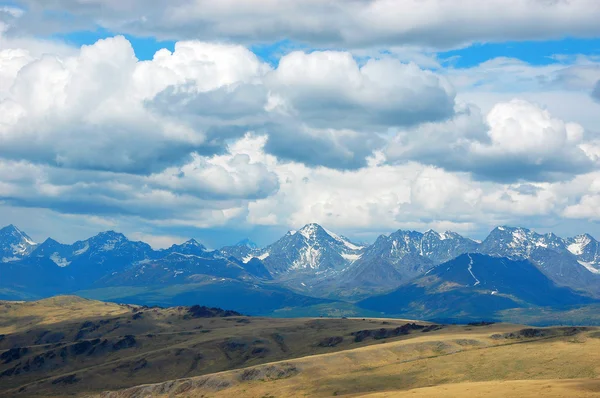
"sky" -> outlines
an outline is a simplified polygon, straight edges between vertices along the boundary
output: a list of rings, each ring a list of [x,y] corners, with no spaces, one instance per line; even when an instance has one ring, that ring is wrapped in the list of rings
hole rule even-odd
[[[15,224],[39,242],[50,236],[66,244],[113,229],[159,248],[194,237],[213,249],[248,237],[264,246],[288,231],[313,222],[358,241],[368,242],[398,229],[452,231],[480,240],[497,225],[521,226],[566,237],[586,232],[600,237],[600,2],[592,0],[223,0],[0,0],[0,225]]]

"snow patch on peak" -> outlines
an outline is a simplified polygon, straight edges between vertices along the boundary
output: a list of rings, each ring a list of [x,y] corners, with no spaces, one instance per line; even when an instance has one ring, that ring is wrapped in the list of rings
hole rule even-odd
[[[589,271],[592,273],[596,274],[600,274],[600,270],[594,267],[595,264],[591,262],[586,262],[579,260],[578,259],[578,263],[583,266]]]
[[[520,229],[517,229],[512,232],[513,240],[520,243],[524,242],[527,238],[526,232],[519,228]]]
[[[315,238],[319,228],[320,227],[316,224],[308,224],[302,228],[298,231],[302,236],[308,240],[313,239]]]
[[[114,250],[115,246],[115,244],[118,242],[113,240],[113,241],[106,242],[101,248],[100,250],[103,251],[110,251]]]
[[[85,242],[84,247],[83,247],[80,249],[75,251],[73,254],[76,256],[80,255],[88,251],[90,246],[89,247],[89,242]]]
[[[358,246],[352,243],[347,239],[336,234],[324,228],[325,232],[337,241],[345,245],[348,249],[356,251],[363,249],[365,247],[359,246]]]
[[[18,244],[14,244],[10,246],[13,252],[13,254],[18,255],[23,255],[27,252],[28,248],[28,246],[24,244],[22,242]]]
[[[50,256],[50,260],[52,261],[58,266],[62,268],[68,266],[71,262],[68,261],[64,258],[60,257],[59,253],[55,252]]]
[[[319,268],[320,259],[321,255],[321,250],[312,246],[309,246],[304,248],[300,251],[298,259],[293,262],[291,268],[294,269],[304,269],[308,268],[315,269]]]
[[[259,260],[263,260],[267,258],[268,256],[269,258],[270,253],[268,252],[262,254],[257,257]]]
[[[350,262],[354,262],[361,258],[362,256],[362,254],[355,254],[341,253],[341,257]]]
[[[585,246],[586,247],[590,242],[591,244],[591,239],[586,235],[580,235],[575,238],[574,242],[567,247],[568,251],[575,255],[579,255],[583,254]]]
[[[252,260],[254,258],[256,258],[260,260],[263,260],[269,257],[270,256],[270,252],[266,252],[257,256],[250,254],[242,259],[242,262],[245,264]]]

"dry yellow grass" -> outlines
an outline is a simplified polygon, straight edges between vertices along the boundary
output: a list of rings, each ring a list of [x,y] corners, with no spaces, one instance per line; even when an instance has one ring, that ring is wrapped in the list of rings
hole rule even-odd
[[[574,379],[572,380],[527,380],[480,382],[449,384],[433,387],[429,387],[404,391],[394,391],[364,395],[361,398],[401,398],[405,397],[416,398],[461,398],[465,397],[474,398],[507,398],[511,397],[530,398],[570,398],[574,397],[581,398],[600,397],[600,380]]]
[[[30,329],[35,326],[52,324],[67,321],[91,318],[101,316],[113,316],[132,311],[128,308],[117,304],[85,299],[75,296],[58,296],[52,298],[30,302],[18,302],[0,301],[0,334],[8,334]]]
[[[516,328],[512,326],[499,325],[466,332],[450,329],[445,333],[380,344],[334,353],[313,356],[255,367],[254,374],[264,373],[268,366],[272,367],[271,374],[277,374],[277,367],[284,369],[294,368],[298,371],[286,374],[284,378],[270,377],[249,378],[244,376],[247,370],[236,370],[206,376],[131,389],[114,394],[104,394],[105,397],[177,396],[186,397],[302,397],[357,396],[390,397],[398,396],[421,397],[456,396],[483,397],[513,397],[520,396],[581,397],[600,396],[600,339],[594,337],[595,330],[575,336],[550,338],[533,341],[491,339],[491,334]]]
[[[393,329],[407,321],[375,319],[225,319],[185,319],[186,308],[146,309],[141,318],[135,319],[132,307],[70,297],[58,297],[31,303],[0,302],[0,334],[7,334],[3,341],[7,349],[16,344],[30,348],[24,356],[4,366],[6,371],[18,361],[27,362],[43,355],[49,358],[45,368],[4,378],[5,396],[87,396],[103,389],[127,389],[100,394],[104,398],[173,397],[326,397],[335,396],[358,397],[600,397],[600,330],[590,328],[565,336],[564,330],[517,332],[525,326],[504,324],[475,327],[451,326],[426,333],[417,332],[395,338],[378,340],[371,337],[356,343],[351,331]],[[83,338],[109,339],[108,347],[126,335],[135,335],[136,345],[129,350],[74,354],[71,344],[87,322],[99,326]],[[67,360],[64,364],[45,353],[59,350],[53,345],[34,342],[48,335],[46,329],[61,334]],[[334,349],[317,346],[322,338],[345,337]],[[247,353],[253,352],[254,341],[266,356],[247,357],[237,347],[249,346]],[[77,376],[78,382],[55,385],[55,380]],[[128,388],[133,385],[170,379],[174,380]]]

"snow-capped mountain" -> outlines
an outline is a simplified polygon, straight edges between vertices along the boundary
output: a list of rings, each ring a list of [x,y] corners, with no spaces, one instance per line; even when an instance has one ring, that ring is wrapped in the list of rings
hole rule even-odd
[[[565,250],[565,242],[553,233],[542,235],[528,229],[503,226],[499,226],[494,229],[482,243],[479,250],[484,253],[496,256],[520,259],[531,257],[538,249],[547,249],[555,251],[561,251]]]
[[[36,243],[26,234],[13,225],[10,225],[0,229],[0,262],[6,263],[7,262],[17,261],[29,255],[36,247]]]
[[[107,231],[83,241],[78,241],[70,245],[62,244],[50,238],[38,246],[23,263],[30,263],[43,264],[47,267],[53,266],[63,268],[65,273],[73,283],[83,287],[92,285],[97,280],[107,275],[121,272],[135,263],[152,258],[155,253],[148,244],[141,242],[134,242],[127,239],[123,234],[112,231]]]
[[[366,248],[361,258],[349,267],[341,278],[339,285],[344,288],[355,289],[361,289],[365,288],[379,290],[392,288],[409,281],[425,273],[435,265],[456,257],[461,254],[475,251],[479,243],[452,232],[437,233],[431,230],[424,233],[413,231],[399,230],[388,236],[381,235],[374,244]]]
[[[210,251],[203,245],[192,238],[180,245],[173,245],[169,248],[152,253],[148,258],[132,263],[132,265],[120,272],[115,272],[99,281],[99,285],[113,286],[169,284],[176,284],[192,282],[205,277],[225,278],[248,281],[253,280],[269,280],[271,276],[262,263],[256,259],[244,263],[231,256],[226,256],[220,251]]]
[[[193,255],[206,257],[209,256],[213,257],[217,252],[207,250],[207,248],[203,245],[194,239],[191,239],[181,244],[175,244],[168,248],[158,252],[165,255],[176,253],[186,255]]]
[[[537,267],[527,260],[519,260],[468,253],[434,267],[427,273],[417,278],[410,283],[384,295],[371,297],[356,304],[363,308],[388,314],[406,314],[410,316],[433,318],[437,317],[450,318],[460,318],[471,317],[478,319],[485,317],[493,317],[496,312],[504,309],[535,306],[559,306],[583,304],[594,302],[591,298],[564,287],[558,287]]]
[[[600,243],[588,234],[583,234],[566,240],[567,246],[567,250],[576,257],[579,263],[591,272],[595,274],[600,274]]]
[[[528,259],[557,284],[570,287],[574,289],[581,289],[591,292],[596,295],[600,293],[600,276],[595,265],[597,243],[593,238],[583,235],[573,238],[563,239],[552,233],[542,235],[528,229],[503,226],[494,229],[479,247],[478,252],[498,257],[505,257],[516,260]]]
[[[53,261],[57,266],[62,267],[72,266],[72,267],[92,265],[102,268],[112,268],[118,264],[124,265],[152,257],[153,250],[148,244],[141,242],[133,242],[129,240],[122,234],[112,231],[106,231],[84,241],[78,241],[70,245],[62,244],[50,238],[45,241],[40,245],[31,253],[31,257],[46,257]]]
[[[256,244],[248,239],[245,239],[234,245],[222,247],[219,251],[220,251],[221,255],[227,258],[229,257],[233,257],[241,261],[246,262],[253,258],[257,258],[261,256],[261,251]]]
[[[334,298],[363,297],[396,288],[424,275],[437,265],[466,254],[478,253],[517,261],[528,260],[557,284],[600,296],[600,243],[588,234],[564,239],[551,233],[539,234],[528,229],[503,226],[495,228],[483,242],[477,242],[452,232],[439,233],[431,230],[424,233],[400,230],[388,235],[382,235],[371,245],[359,245],[316,224],[308,224],[297,231],[290,231],[274,243],[262,249],[247,240],[216,250],[209,250],[195,239],[160,250],[153,250],[147,243],[130,241],[122,234],[112,231],[104,232],[88,239],[69,244],[62,244],[50,238],[37,246],[25,233],[10,225],[0,230],[0,247],[3,260],[0,269],[0,286],[49,294],[99,287],[157,285],[191,283],[212,278],[223,278],[251,283],[278,284],[316,296]]]
[[[480,243],[471,239],[464,237],[457,233],[449,231],[440,233],[430,230],[423,234],[420,244],[420,254],[425,257],[433,261],[434,264],[439,264],[450,260],[462,254],[475,251]]]
[[[254,250],[258,249],[259,247],[256,243],[247,238],[240,241],[235,245],[238,246],[244,246]]]
[[[308,224],[297,231],[290,231],[276,242],[261,250],[251,253],[242,260],[246,262],[253,258],[257,258],[262,261],[273,276],[286,276],[298,274],[306,274],[323,276],[327,274],[341,270],[360,258],[363,247],[353,243],[346,238],[325,229],[317,224]]]

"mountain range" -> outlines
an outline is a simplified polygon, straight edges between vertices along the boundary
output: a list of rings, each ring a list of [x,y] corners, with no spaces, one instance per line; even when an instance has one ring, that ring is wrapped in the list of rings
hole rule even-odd
[[[11,225],[0,229],[0,299],[28,299],[75,293],[90,297],[142,304],[173,305],[193,304],[201,300],[202,304],[230,308],[252,314],[270,314],[281,309],[298,307],[323,308],[329,306],[351,305],[359,311],[373,311],[384,314],[405,314],[418,315],[418,311],[431,316],[484,316],[503,309],[533,306],[565,306],[591,303],[600,298],[600,245],[592,236],[585,234],[570,238],[561,238],[553,234],[539,234],[525,228],[498,226],[481,243],[450,231],[439,233],[431,230],[424,233],[400,230],[388,235],[381,235],[370,245],[355,243],[316,224],[309,224],[296,231],[290,231],[274,243],[262,248],[248,240],[216,250],[210,250],[194,239],[156,251],[147,243],[130,241],[122,234],[113,231],[103,232],[91,238],[68,245],[49,238],[40,244],[34,242],[26,233]]]

